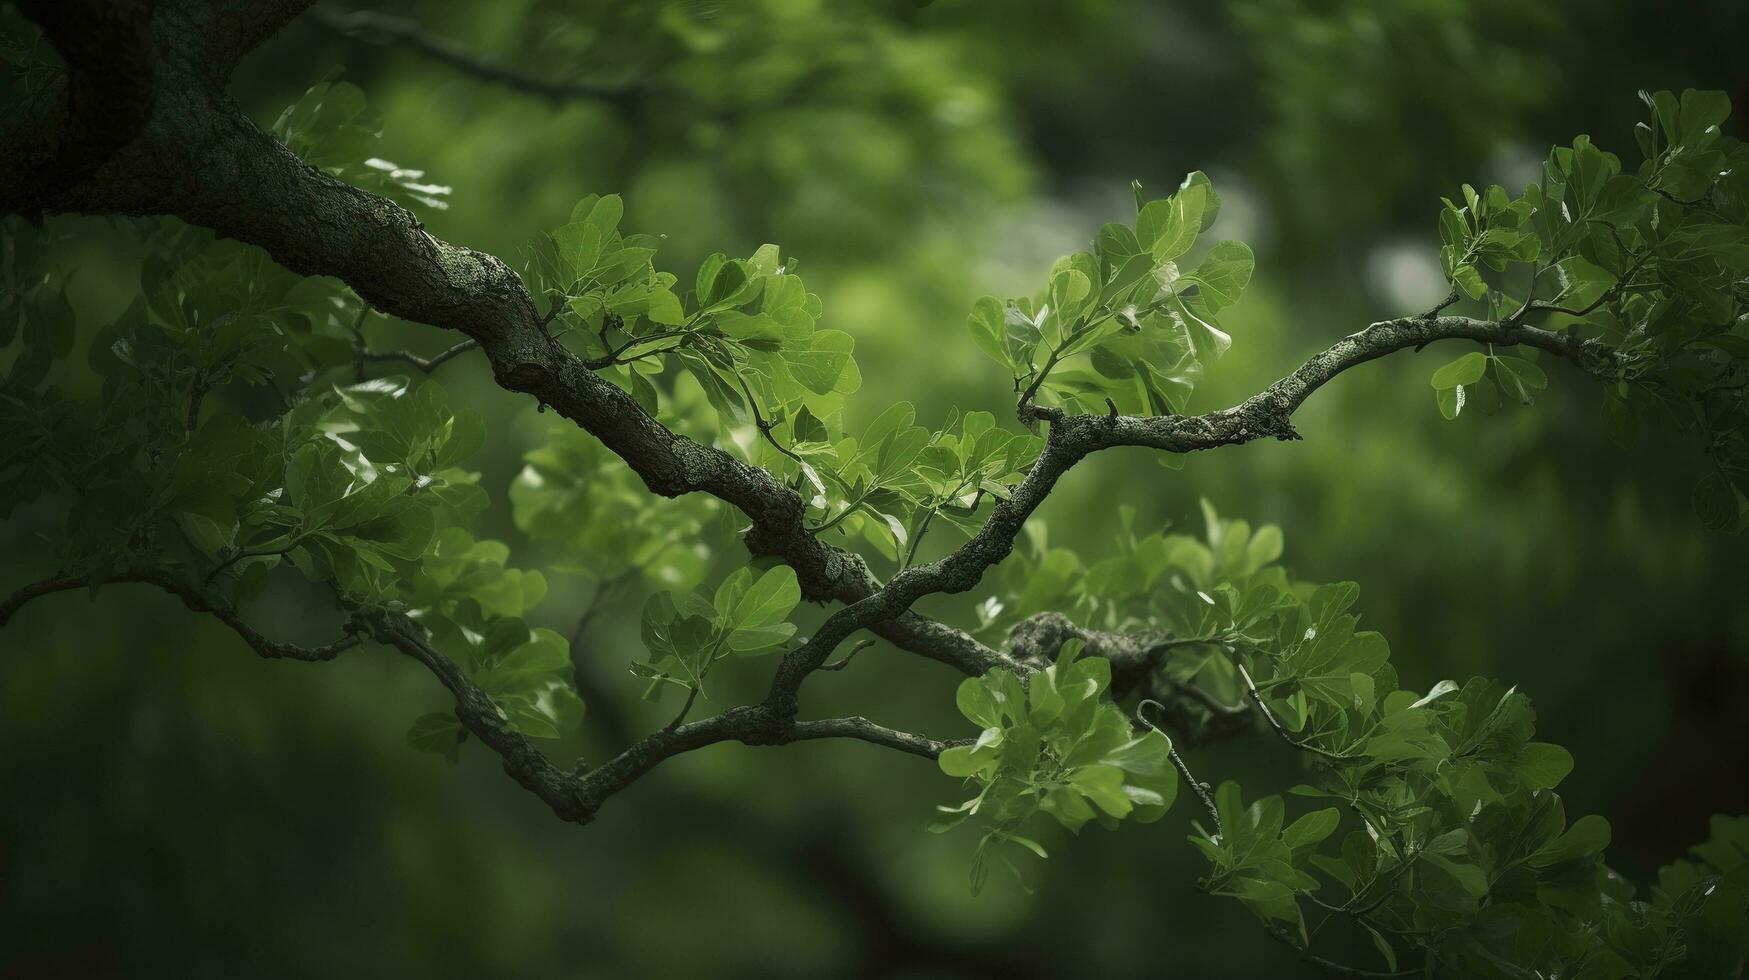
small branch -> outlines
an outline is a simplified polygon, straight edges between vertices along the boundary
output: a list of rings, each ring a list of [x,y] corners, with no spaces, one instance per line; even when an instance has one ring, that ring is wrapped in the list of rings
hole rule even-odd
[[[1652,253],[1650,247],[1640,254],[1621,277],[1589,304],[1579,309],[1572,309],[1550,303],[1533,303],[1527,298],[1525,306],[1507,322],[1516,322],[1527,312],[1547,312],[1563,314],[1576,318],[1583,318],[1607,303],[1620,296],[1622,292],[1629,288],[1633,277]]]
[[[933,507],[925,510],[919,525],[912,533],[912,539],[901,563],[901,568],[910,567],[914,562],[917,551],[922,540],[929,528],[936,511]]]
[[[97,584],[146,583],[176,596],[192,611],[210,614],[235,632],[256,653],[263,658],[318,662],[332,660],[341,653],[358,645],[358,637],[350,635],[324,646],[308,647],[272,640],[248,625],[229,607],[162,571],[141,570],[105,577]],[[87,588],[93,584],[89,577],[65,576],[47,579],[22,587],[0,602],[0,627],[4,627],[16,612],[33,599],[50,594]]]
[[[688,690],[687,697],[676,715],[661,731],[670,732],[679,727],[689,713],[695,702],[699,692],[699,688],[693,687]]]
[[[580,790],[595,808],[605,799],[630,785],[668,758],[720,742],[737,741],[750,745],[770,746],[824,738],[851,738],[933,759],[948,748],[971,743],[967,740],[941,741],[880,726],[861,717],[852,717],[813,721],[789,721],[767,703],[735,706],[716,716],[688,723],[644,737],[587,775]]]
[[[284,546],[280,548],[251,551],[247,549],[240,549],[213,567],[203,580],[203,587],[210,586],[220,573],[233,566],[238,562],[249,558],[283,556],[287,554],[300,543],[302,537],[294,537]]]
[[[942,741],[881,726],[859,716],[823,720],[796,722],[790,730],[789,741],[799,741],[830,738],[845,738],[863,741],[930,759],[936,759],[945,749],[973,743],[970,739]]]
[[[1511,323],[1518,323],[1533,307],[1536,287],[1541,275],[1546,269],[1539,261],[1532,265],[1531,279],[1527,288],[1525,298],[1516,310],[1506,318],[1504,322]]]
[[[400,47],[447,65],[473,77],[557,102],[573,99],[597,100],[623,107],[633,106],[639,94],[636,88],[622,84],[546,79],[525,72],[514,66],[481,58],[460,44],[428,32],[412,22],[388,15],[369,11],[338,12],[317,6],[311,12],[311,21],[326,31],[363,43],[381,47]]]
[[[1214,829],[1214,838],[1221,838],[1224,832],[1219,811],[1207,785],[1196,778],[1174,745],[1169,751],[1172,763],[1189,786],[1211,818]],[[1151,699],[1144,699],[1137,704],[1136,719],[1149,729],[1165,735],[1146,715],[1147,708],[1151,706],[1157,710],[1164,712],[1164,705]]]
[[[1437,318],[1442,311],[1459,302],[1461,298],[1460,292],[1454,287],[1445,298],[1420,316],[1424,319],[1431,320]]]
[[[396,361],[405,362],[426,373],[434,372],[438,367],[459,355],[478,348],[481,344],[476,340],[470,339],[459,343],[437,354],[427,358],[406,350],[373,351],[365,349],[359,353],[360,359],[379,362]]]
[[[797,463],[799,468],[809,466],[799,455],[781,444],[772,433],[772,425],[764,418],[749,386],[737,370],[735,377],[744,394],[748,405],[753,414],[756,428],[767,442],[781,454]]]
[[[1246,686],[1248,697],[1278,736],[1288,744],[1298,749],[1316,754],[1328,759],[1341,761],[1349,759],[1349,755],[1324,749],[1307,741],[1298,739],[1292,735],[1271,711],[1244,664],[1236,656],[1233,660]]]
[[[690,330],[670,330],[633,338],[618,346],[609,349],[607,353],[599,357],[584,359],[583,364],[593,371],[621,363],[628,363],[648,356],[670,352],[684,346],[687,341],[667,347],[644,352],[622,361],[620,356],[628,350],[640,344],[657,342],[665,339],[690,338],[695,332]],[[605,341],[607,326],[604,321],[601,338]]]
[[[578,774],[558,768],[524,735],[511,728],[502,710],[485,690],[476,685],[455,662],[429,643],[421,626],[404,616],[379,612],[367,616],[375,639],[396,648],[431,671],[456,700],[456,717],[469,732],[502,758],[505,771],[520,784],[541,798],[562,820],[589,823],[600,803],[584,791],[584,782]]]
[[[857,653],[874,645],[876,641],[872,639],[865,639],[857,644],[839,660],[821,665],[819,670],[828,671],[836,671],[841,670],[848,666]]]
[[[361,301],[359,312],[350,328],[354,340],[353,353],[355,383],[363,383],[366,379],[366,363],[368,348],[363,326],[371,310],[370,303]]]
[[[1191,771],[1175,747],[1169,753],[1172,762],[1199,800],[1212,819],[1217,838],[1224,833],[1218,809],[1209,791],[1209,784],[1199,781]]]
[[[207,390],[205,372],[196,368],[190,387],[189,398],[185,421],[185,431],[192,434],[198,426],[202,404]]]
[[[1388,980],[1392,978],[1406,977],[1422,973],[1421,969],[1409,969],[1392,972],[1368,970],[1325,958],[1313,953],[1284,929],[1276,925],[1266,925],[1265,930],[1273,938],[1292,949],[1301,959],[1328,972],[1338,975],[1366,980]]]
[[[1029,424],[1036,418],[1041,417],[1037,409],[1031,407],[1031,403],[1048,375],[1058,362],[1058,348],[1051,351],[1045,363],[1018,399],[1016,407],[1016,415],[1023,424]]]
[[[1236,718],[1244,715],[1247,710],[1243,704],[1234,705],[1223,702],[1197,684],[1167,677],[1167,683],[1172,691],[1197,702],[1217,718]]]

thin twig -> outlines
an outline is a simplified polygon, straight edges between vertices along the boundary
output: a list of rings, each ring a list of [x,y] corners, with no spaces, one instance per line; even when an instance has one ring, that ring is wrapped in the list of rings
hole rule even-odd
[[[231,607],[183,582],[166,571],[143,569],[103,577],[95,585],[136,583],[149,584],[178,597],[190,611],[210,614],[238,634],[251,649],[263,658],[316,662],[332,660],[341,653],[358,645],[359,637],[350,634],[336,641],[317,647],[307,647],[270,639],[247,624]],[[57,576],[21,587],[0,603],[0,627],[5,626],[22,607],[34,599],[54,593],[88,588],[94,584],[90,576]]]
[[[639,89],[625,84],[547,79],[530,74],[510,65],[481,58],[459,44],[428,32],[409,21],[381,13],[368,11],[336,12],[318,5],[310,11],[311,21],[326,30],[360,42],[382,47],[399,46],[448,65],[474,77],[557,102],[573,99],[599,100],[622,106],[631,106],[638,97]]]
[[[434,372],[438,367],[459,355],[478,348],[481,344],[476,340],[470,339],[459,343],[437,354],[427,358],[406,350],[373,351],[368,349],[362,352],[362,358],[373,361],[399,361],[407,363],[426,373]]]
[[[872,646],[877,642],[873,639],[864,639],[858,643],[839,660],[821,665],[818,669],[825,671],[836,671],[841,670],[848,666],[857,653]]]
[[[1196,778],[1174,746],[1169,751],[1170,760],[1197,797],[1213,821],[1214,831],[1213,837],[1219,840],[1224,834],[1220,813],[1213,798],[1210,794],[1207,785]],[[1142,724],[1161,735],[1166,736],[1146,715],[1146,709],[1150,706],[1161,712],[1165,712],[1165,706],[1153,699],[1144,699],[1137,704],[1136,717]]]
[[[694,704],[700,689],[696,686],[691,688],[684,702],[676,716],[661,730],[666,733],[674,731],[682,723]]]
[[[361,301],[359,312],[350,328],[354,339],[354,368],[355,382],[361,383],[366,380],[366,362],[368,346],[362,326],[371,311],[370,303]]]
[[[1412,976],[1423,971],[1419,969],[1408,969],[1391,972],[1370,970],[1349,965],[1314,954],[1282,927],[1275,925],[1267,925],[1264,930],[1273,938],[1292,949],[1301,959],[1324,970],[1343,976],[1358,978],[1362,980],[1389,980],[1395,978]]]
[[[1244,664],[1236,656],[1233,661],[1237,667],[1247,689],[1247,695],[1274,731],[1286,742],[1296,748],[1333,760],[1348,760],[1350,756],[1324,749],[1309,742],[1295,738],[1276,717],[1267,704]]]
[[[931,507],[925,510],[917,528],[913,530],[910,543],[901,565],[901,569],[912,566],[920,544],[927,532],[936,512],[935,508]]]

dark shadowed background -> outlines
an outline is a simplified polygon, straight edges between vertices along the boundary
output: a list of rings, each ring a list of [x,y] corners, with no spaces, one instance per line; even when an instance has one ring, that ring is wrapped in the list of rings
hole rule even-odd
[[[865,385],[849,406],[851,430],[903,397],[930,423],[954,406],[1011,413],[1010,381],[970,343],[963,320],[976,296],[1032,291],[1052,261],[1129,211],[1131,178],[1163,193],[1194,168],[1209,172],[1226,202],[1215,235],[1252,243],[1258,278],[1229,318],[1235,346],[1195,395],[1199,409],[1235,401],[1367,321],[1424,309],[1445,293],[1437,261],[1437,201],[1464,181],[1523,186],[1551,145],[1583,132],[1632,162],[1638,88],[1726,88],[1749,111],[1749,6],[1728,0],[1652,6],[1620,0],[1236,0],[1226,3],[731,0],[384,2],[377,10],[541,78],[598,83],[616,96],[548,98],[482,80],[401,45],[382,46],[323,25],[350,8],[324,2],[245,62],[232,91],[262,125],[337,65],[371,97],[392,158],[454,188],[449,209],[424,215],[435,234],[511,258],[587,193],[623,193],[627,229],[667,235],[657,267],[687,274],[705,254],[780,242],[825,304],[826,325],[853,332]],[[1264,976],[1302,969],[1234,904],[1199,895],[1185,805],[1157,825],[1051,836],[1030,896],[1003,879],[974,899],[965,884],[971,840],[922,830],[933,804],[958,800],[955,783],[918,759],[855,744],[712,748],[678,758],[607,805],[592,827],[565,826],[478,750],[453,765],[406,749],[403,731],[436,700],[432,678],[392,654],[366,649],[326,665],[263,662],[170,598],[122,588],[41,600],[0,633],[0,976]],[[1201,528],[1199,497],[1228,514],[1282,525],[1294,574],[1361,582],[1363,618],[1389,637],[1406,687],[1483,672],[1518,684],[1535,699],[1540,736],[1570,746],[1579,764],[1563,788],[1569,813],[1600,812],[1615,826],[1614,864],[1638,881],[1704,835],[1708,814],[1749,811],[1738,722],[1749,697],[1749,558],[1741,540],[1704,533],[1688,502],[1701,462],[1696,446],[1654,430],[1624,451],[1598,437],[1596,388],[1558,369],[1538,405],[1442,421],[1425,378],[1439,355],[1402,355],[1344,375],[1298,416],[1305,443],[1251,443],[1165,470],[1143,452],[1102,454],[1075,471],[1040,513],[1052,536],[1097,559],[1128,501],[1145,527]],[[855,712],[944,737],[966,736],[948,669],[880,646],[810,686],[810,714]],[[510,520],[505,490],[548,423],[466,357],[442,370],[453,400],[485,412],[491,434],[477,464],[494,499],[480,533],[510,542],[516,564],[542,565]],[[588,643],[609,700],[558,754],[598,758],[667,716],[638,700],[638,593],[626,593],[594,620]],[[112,315],[138,287],[128,234],[96,219],[60,219],[82,324]],[[1295,782],[1294,761],[1254,740],[1197,751],[1196,770],[1283,789]],[[0,586],[27,579],[48,513],[24,509],[0,527]],[[568,632],[593,590],[587,577],[555,572],[535,621]],[[254,611],[266,630],[296,631],[303,611],[289,601]],[[764,672],[745,669],[723,684],[723,703],[760,689]],[[405,325],[407,344],[434,353],[452,340]],[[927,610],[963,623],[970,603],[935,599]]]

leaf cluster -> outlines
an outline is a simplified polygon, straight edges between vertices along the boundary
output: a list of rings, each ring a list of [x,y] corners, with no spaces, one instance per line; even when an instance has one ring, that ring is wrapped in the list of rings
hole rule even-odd
[[[962,682],[955,697],[961,714],[984,728],[973,744],[946,749],[938,761],[944,774],[964,778],[977,792],[956,807],[941,806],[929,829],[941,833],[975,817],[985,826],[971,870],[973,890],[981,889],[992,860],[1009,861],[997,845],[1012,844],[1045,858],[1045,848],[1023,832],[1036,814],[1044,814],[1075,833],[1093,819],[1112,829],[1124,818],[1148,824],[1166,813],[1177,793],[1178,774],[1171,760],[1171,741],[1156,729],[1136,733],[1127,715],[1103,696],[1110,683],[1110,662],[1098,657],[1078,657],[1079,643],[1065,644],[1055,663],[1022,679],[1000,668]]]

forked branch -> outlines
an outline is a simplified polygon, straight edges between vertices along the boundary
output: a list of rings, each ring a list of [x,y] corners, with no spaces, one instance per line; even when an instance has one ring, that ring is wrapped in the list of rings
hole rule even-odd
[[[11,211],[171,215],[259,247],[300,275],[335,275],[382,313],[459,332],[466,339],[433,359],[401,358],[428,369],[475,345],[484,351],[501,388],[532,396],[598,438],[661,496],[706,492],[738,508],[750,521],[744,540],[754,556],[775,556],[795,568],[804,598],[842,604],[805,643],[783,656],[764,700],[651,735],[588,774],[559,770],[506,728],[489,699],[455,666],[404,624],[373,619],[374,634],[430,668],[458,700],[458,714],[471,732],[504,757],[507,769],[566,819],[588,820],[605,799],[672,755],[722,741],[777,744],[822,737],[850,737],[930,757],[946,744],[853,719],[799,721],[799,689],[851,634],[866,628],[897,646],[976,676],[998,667],[1025,673],[1027,660],[988,647],[966,633],[909,611],[925,595],[966,592],[1007,555],[1026,520],[1079,461],[1104,449],[1137,445],[1181,454],[1270,437],[1297,439],[1291,416],[1312,393],[1344,371],[1385,355],[1447,339],[1537,347],[1601,375],[1614,364],[1609,347],[1515,322],[1442,315],[1443,305],[1425,314],[1382,321],[1341,339],[1256,395],[1229,408],[1193,416],[1068,415],[1059,409],[1029,404],[1032,415],[1049,423],[1043,449],[1024,479],[963,545],[937,561],[905,568],[883,586],[859,557],[808,532],[803,498],[768,471],[671,431],[555,339],[520,277],[498,257],[442,241],[403,208],[312,168],[242,115],[213,82],[211,63],[192,58],[191,51],[228,51],[257,42],[302,5],[183,1],[165,4],[153,22],[158,81],[175,85],[139,129],[94,166],[74,168],[75,180],[14,188],[5,203]],[[31,158],[33,146],[69,146],[67,113],[42,109],[8,122],[0,134],[0,162]]]

